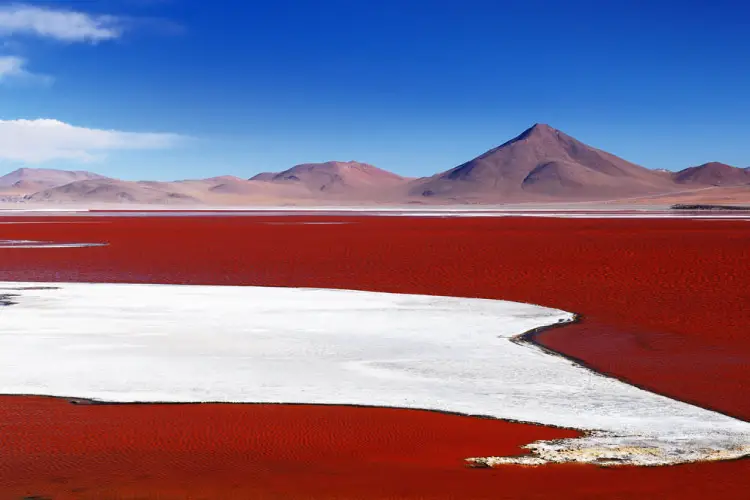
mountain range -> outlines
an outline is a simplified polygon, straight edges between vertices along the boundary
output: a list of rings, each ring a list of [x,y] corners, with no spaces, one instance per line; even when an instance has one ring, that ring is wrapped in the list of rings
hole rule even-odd
[[[716,162],[707,163],[675,172],[649,169],[587,145],[548,125],[536,124],[516,137],[467,162],[429,177],[419,178],[404,177],[368,164],[354,161],[300,164],[282,172],[263,172],[249,179],[228,176],[168,182],[120,180],[85,171],[22,168],[0,177],[0,200],[21,202],[177,204],[189,205],[318,204],[401,204],[405,203],[444,204],[467,203],[482,204],[567,202],[623,200],[660,203],[700,201],[750,202],[750,168],[740,168]]]

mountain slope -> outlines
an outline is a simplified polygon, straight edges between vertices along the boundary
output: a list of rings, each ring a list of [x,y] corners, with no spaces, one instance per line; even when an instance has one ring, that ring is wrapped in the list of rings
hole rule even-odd
[[[368,164],[352,161],[346,162],[331,161],[323,163],[312,163],[298,165],[279,173],[264,172],[255,176],[250,180],[278,184],[302,186],[310,193],[316,196],[329,195],[340,197],[366,198],[384,196],[400,192],[397,188],[405,186],[409,179]]]
[[[73,171],[50,169],[28,168],[21,168],[0,177],[0,189],[6,192],[33,193],[37,191],[62,185],[81,180],[104,179],[107,177],[87,171]]]
[[[589,146],[547,125],[536,124],[515,138],[466,163],[432,177],[415,181],[410,185],[410,193],[417,196],[502,202],[556,199],[569,200],[578,199],[582,200],[603,199],[669,191],[675,189],[669,175],[644,168],[608,153]]]
[[[186,193],[172,190],[167,187],[172,183],[146,182],[134,182],[111,179],[89,179],[76,181],[63,185],[43,190],[26,197],[28,201],[34,202],[41,201],[69,203],[75,202],[120,203],[160,203],[169,204],[177,202],[199,202],[200,200]]]
[[[726,186],[750,184],[750,170],[731,166],[720,162],[712,162],[688,168],[687,168],[673,174],[674,181],[679,184],[687,184],[699,186]]]
[[[286,186],[246,180],[231,176],[222,176],[208,179],[188,180],[169,182],[147,181],[126,181],[108,178],[80,180],[40,191],[26,197],[26,201],[35,202],[42,201],[64,203],[118,203],[211,205],[257,203],[264,202],[271,203],[305,199],[305,191],[295,186]]]

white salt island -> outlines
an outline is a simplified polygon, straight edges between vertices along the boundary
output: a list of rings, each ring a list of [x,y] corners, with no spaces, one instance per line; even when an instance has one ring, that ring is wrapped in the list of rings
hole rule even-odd
[[[254,287],[0,282],[0,393],[45,395],[115,402],[254,402],[365,405],[439,410],[580,429],[586,433],[580,438],[529,443],[527,456],[468,459],[474,465],[535,464],[572,461],[605,464],[667,465],[693,461],[739,458],[750,453],[750,423],[660,396],[593,372],[517,338],[529,330],[574,320],[573,313],[533,305],[503,301],[336,290]]]

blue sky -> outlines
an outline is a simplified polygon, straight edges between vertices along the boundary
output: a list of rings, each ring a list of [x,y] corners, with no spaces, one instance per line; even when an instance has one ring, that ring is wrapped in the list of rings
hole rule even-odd
[[[301,1],[103,0],[0,2],[0,172],[21,166],[87,169],[123,178],[175,179],[230,174],[248,177],[260,171],[286,169],[297,163],[332,160],[360,160],[406,175],[426,175],[455,166],[511,138],[535,122],[547,123],[585,142],[651,168],[678,169],[712,160],[750,166],[750,7],[741,1],[522,1]]]

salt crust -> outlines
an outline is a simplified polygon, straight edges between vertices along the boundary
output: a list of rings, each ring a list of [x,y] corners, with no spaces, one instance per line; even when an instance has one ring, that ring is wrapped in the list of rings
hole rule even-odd
[[[0,298],[13,304],[0,308],[0,393],[63,396],[114,402],[263,402],[371,405],[441,410],[585,430],[584,437],[529,443],[526,456],[469,458],[471,466],[510,464],[536,465],[551,462],[584,462],[608,465],[658,465],[737,458],[750,453],[750,423],[664,397],[595,373],[519,339],[518,335],[538,327],[574,320],[571,313],[528,304],[490,300],[313,289],[163,285],[6,283],[0,283]]]

